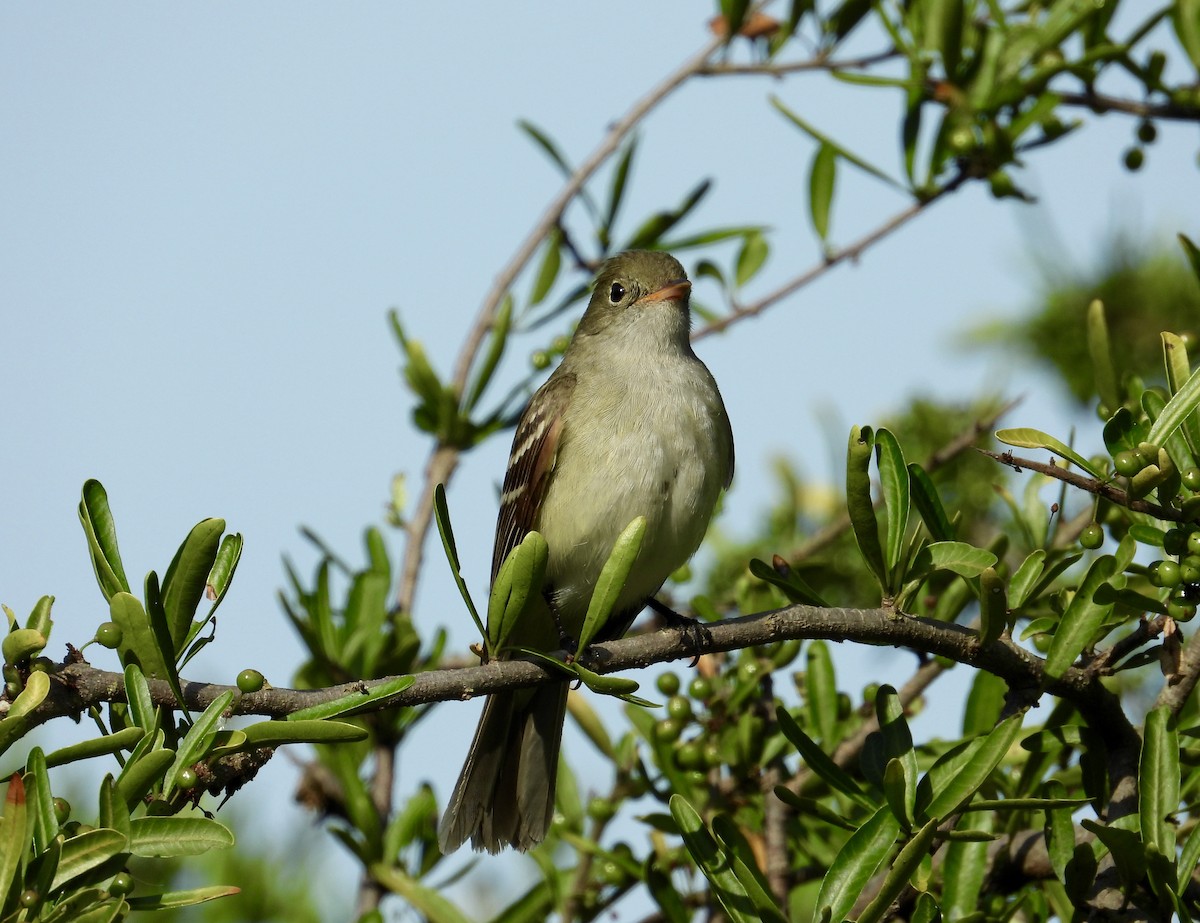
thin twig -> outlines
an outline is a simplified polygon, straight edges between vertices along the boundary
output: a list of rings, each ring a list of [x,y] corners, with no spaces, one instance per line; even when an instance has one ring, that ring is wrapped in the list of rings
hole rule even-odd
[[[913,203],[876,228],[848,246],[826,256],[820,264],[812,267],[758,300],[740,307],[699,329],[692,336],[692,340],[697,341],[711,334],[723,331],[739,321],[755,316],[819,278],[840,264],[849,260],[857,260],[865,250],[882,240],[922,213],[935,202],[962,186],[971,177],[965,173],[959,173],[942,187],[928,196]]]

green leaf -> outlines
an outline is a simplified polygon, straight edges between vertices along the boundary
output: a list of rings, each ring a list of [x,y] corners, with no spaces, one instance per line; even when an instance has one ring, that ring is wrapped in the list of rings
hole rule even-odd
[[[939,495],[927,472],[918,463],[910,463],[907,467],[911,497],[931,537],[937,542],[955,540],[954,529],[947,516]]]
[[[769,246],[765,237],[760,230],[755,229],[746,233],[736,259],[735,270],[736,285],[740,287],[746,285],[759,271],[766,260],[769,252]]]
[[[166,777],[163,794],[168,798],[174,790],[178,773],[198,762],[206,756],[214,741],[215,735],[224,719],[223,714],[231,705],[235,696],[235,692],[231,690],[218,695],[197,718],[178,745],[174,762]]]
[[[817,899],[814,920],[842,921],[846,919],[858,898],[888,857],[900,831],[900,823],[885,804],[852,835],[848,838],[833,860],[821,884]]]
[[[886,566],[889,574],[896,574],[903,558],[910,508],[909,477],[900,445],[893,434],[888,429],[880,428],[875,433],[875,448],[886,517]]]
[[[1021,608],[1030,598],[1030,594],[1042,572],[1047,553],[1044,549],[1039,548],[1030,553],[1019,566],[1009,583],[1008,591],[1010,607],[1015,610]]]
[[[1074,826],[1071,815],[1075,807],[1048,807],[1045,812],[1044,836],[1046,841],[1048,857],[1058,879],[1065,882],[1068,866],[1074,854],[1075,845]],[[1065,797],[1067,789],[1060,781],[1051,779],[1044,784],[1043,791],[1048,797],[1059,798]]]
[[[115,522],[110,509],[106,492],[99,481],[90,479],[84,482],[79,510],[79,515],[87,539],[98,584],[107,601],[118,592],[130,592],[130,587],[123,568],[117,544]]]
[[[9,780],[0,821],[0,895],[11,894],[27,849],[31,845],[33,830],[26,799],[25,787],[20,773],[13,773]]]
[[[462,574],[449,515],[444,485],[440,483],[435,487],[434,500],[434,512],[440,538],[457,587],[479,631],[480,636],[486,639],[488,635],[484,625],[472,600]]]
[[[1185,235],[1181,233],[1178,237],[1198,282],[1200,282],[1200,250],[1192,240]],[[1189,0],[1189,2],[1200,7],[1200,0]]]
[[[1156,850],[1162,855],[1174,856],[1176,847],[1175,826],[1171,822],[1179,808],[1180,790],[1180,758],[1178,737],[1173,716],[1168,706],[1160,706],[1147,713],[1144,729],[1144,740],[1140,757],[1138,783],[1139,810],[1142,840],[1147,848]]]
[[[333,743],[365,740],[368,735],[365,729],[348,723],[325,720],[271,720],[256,723],[242,729],[246,736],[248,748],[282,745],[292,743]]]
[[[832,659],[826,642],[818,639],[809,643],[807,650],[807,663],[804,677],[806,700],[810,726],[816,729],[820,739],[826,746],[833,747],[839,740],[837,733],[838,723],[838,695]]]
[[[65,842],[62,847],[62,853],[50,889],[55,890],[105,863],[126,849],[126,837],[117,831],[102,828],[98,828],[87,832],[78,834]]]
[[[373,864],[368,867],[372,877],[402,899],[423,919],[435,923],[472,923],[471,918],[466,915],[442,893],[442,889],[429,886],[410,876],[399,865],[390,862]]]
[[[490,382],[506,348],[511,327],[514,301],[511,294],[506,294],[491,325],[487,350],[483,360],[480,364],[464,405],[465,411],[469,412],[475,407]]]
[[[945,780],[945,784],[938,787],[931,786],[932,797],[924,809],[923,815],[939,820],[947,818],[961,810],[962,806],[976,793],[1008,753],[1021,731],[1021,714],[1011,716],[1000,723],[984,738],[975,738],[964,750],[959,768]],[[931,767],[930,776],[934,775]]]
[[[610,187],[609,200],[602,226],[606,237],[611,237],[611,232],[619,213],[624,196],[629,173],[636,150],[638,141],[637,135],[632,135],[625,147],[614,169],[612,183]]]
[[[1178,40],[1195,68],[1200,71],[1200,0],[1177,0],[1171,7],[1171,17]],[[1196,250],[1192,245],[1189,256]],[[1200,278],[1200,268],[1196,271]],[[1200,257],[1195,258],[1200,262]]]
[[[1113,412],[1122,405],[1116,372],[1113,364],[1103,302],[1095,298],[1090,304],[1087,310],[1087,341],[1096,382],[1097,392],[1102,403]]]
[[[1193,415],[1200,404],[1200,367],[1187,378],[1170,399],[1152,424],[1146,438],[1147,442],[1162,446],[1189,417]]]
[[[1055,679],[1060,678],[1086,647],[1095,640],[1096,632],[1104,623],[1112,609],[1112,605],[1094,602],[1097,590],[1113,576],[1115,571],[1115,559],[1110,555],[1104,555],[1093,561],[1074,597],[1063,614],[1046,657],[1045,672],[1048,678]]]
[[[995,435],[998,440],[1009,445],[1025,448],[1038,448],[1048,450],[1068,460],[1095,478],[1104,479],[1106,474],[1062,442],[1047,434],[1033,428],[1011,428],[997,431]]]
[[[712,186],[712,180],[705,179],[689,192],[682,203],[674,210],[659,212],[647,219],[622,249],[651,249],[660,245],[662,237],[687,216],[704,197]],[[680,249],[678,243],[673,243],[672,249]]]
[[[543,301],[553,286],[558,276],[561,264],[562,232],[556,225],[547,236],[543,250],[543,255],[529,300],[530,306],[535,306]]]
[[[165,816],[147,816],[131,819],[128,850],[135,855],[143,857],[171,857],[199,855],[213,849],[227,848],[234,845],[235,839],[233,833],[221,823],[205,817]]]
[[[595,585],[578,642],[580,651],[586,649],[599,630],[609,618],[641,549],[647,525],[645,516],[638,516],[628,524],[617,539]]]
[[[828,603],[792,569],[789,567],[786,574],[782,574],[773,567],[760,559],[755,558],[750,561],[749,570],[753,576],[780,589],[790,602],[811,605],[828,608]]]
[[[965,704],[963,722],[963,737],[973,737],[989,732],[998,724],[1008,687],[1002,678],[981,670],[976,672]]]
[[[132,755],[126,763],[116,781],[117,794],[131,812],[153,788],[161,783],[174,761],[175,754],[173,750],[162,747],[163,735],[160,730],[155,740],[156,747],[147,749],[136,759]]]
[[[34,606],[29,617],[26,621],[25,628],[37,631],[48,638],[51,632],[52,622],[50,615],[55,596],[43,595]]]
[[[762,920],[784,923],[784,919],[750,845],[740,830],[728,815],[722,813],[713,817],[712,830],[723,847],[723,851],[734,874],[751,899]]]
[[[964,15],[964,0],[930,0],[925,6],[924,39],[924,49],[940,54],[943,64],[943,73],[952,80],[958,69],[961,58],[961,49]]]
[[[882,884],[872,900],[858,917],[858,923],[872,923],[884,919],[892,904],[906,887],[921,863],[930,853],[938,825],[936,821],[931,820],[903,847],[892,864]]]
[[[216,561],[225,527],[225,520],[209,518],[202,521],[193,528],[176,553],[167,570],[162,583],[162,602],[174,650],[180,652],[183,648],[196,610],[208,584],[208,577]]]
[[[932,543],[926,546],[932,568],[936,570],[946,570],[967,577],[977,577],[990,567],[994,567],[997,562],[996,554],[963,542],[950,541]]]
[[[776,715],[780,729],[791,743],[796,747],[805,763],[812,772],[832,787],[846,795],[860,805],[874,809],[875,806],[862,790],[856,781],[823,752],[819,746],[807,735],[787,710],[781,705],[776,706]]]
[[[669,804],[670,811],[678,826],[686,848],[710,883],[713,895],[720,904],[728,918],[735,923],[754,923],[762,918],[745,888],[732,869],[728,858],[690,803],[681,794],[672,794]]]
[[[98,826],[117,830],[123,835],[128,836],[130,820],[130,811],[121,800],[117,791],[115,779],[111,773],[106,775],[101,783],[99,798],[99,809]]]
[[[152,895],[145,895],[127,898],[127,901],[131,909],[140,911],[177,909],[240,893],[241,888],[219,885]]]
[[[376,710],[381,707],[378,703],[407,689],[415,682],[415,677],[408,675],[391,678],[372,685],[368,690],[361,692],[354,692],[330,701],[298,710],[287,715],[286,720],[293,721],[326,719],[340,715],[349,715],[364,709]]]
[[[125,665],[136,664],[147,677],[167,681],[178,701],[182,703],[183,697],[175,667],[171,639],[166,626],[151,618],[140,601],[129,593],[118,592],[110,600],[110,617],[122,630],[122,642],[118,650]]]
[[[771,96],[772,105],[799,128],[819,143],[830,147],[839,156],[865,172],[901,192],[908,192],[905,186],[889,176],[884,172],[856,155],[817,129],[790,109],[777,96]]]
[[[994,567],[987,567],[980,574],[980,642],[986,645],[999,639],[1008,624],[1008,610],[1004,584]]]
[[[977,911],[984,878],[989,866],[987,856],[989,847],[987,842],[960,842],[947,843],[943,873],[943,888],[941,904],[943,920],[950,921],[962,920]],[[994,826],[994,815],[985,813],[971,815],[960,820],[954,829],[991,833]]]
[[[44,851],[59,832],[59,827],[53,807],[53,798],[46,763],[42,749],[36,746],[31,749],[27,759],[24,780],[27,809],[33,829],[33,841],[38,852]]]
[[[864,560],[875,576],[885,594],[889,585],[887,568],[879,538],[879,528],[871,495],[869,468],[874,446],[874,434],[870,427],[854,427],[851,431],[848,447],[846,485],[847,491],[847,507],[856,541]]]
[[[205,593],[213,601],[207,616],[211,618],[223,600],[231,584],[243,551],[244,539],[240,533],[224,535],[216,559],[208,576]]]
[[[809,179],[809,201],[810,215],[814,229],[822,242],[826,241],[828,236],[830,211],[834,193],[836,178],[837,153],[834,147],[823,141],[819,146],[812,162]]]
[[[510,553],[499,568],[490,593],[487,618],[487,639],[489,655],[494,657],[506,646],[512,631],[518,623],[530,598],[538,598],[542,592],[549,551],[546,541],[538,531],[530,531]]]
[[[114,753],[134,747],[146,732],[140,727],[128,727],[110,734],[87,740],[58,749],[47,755],[46,760],[47,766],[51,768],[73,762]]]
[[[147,680],[138,664],[129,664],[124,671],[124,685],[132,723],[147,733],[157,729],[157,718]]]

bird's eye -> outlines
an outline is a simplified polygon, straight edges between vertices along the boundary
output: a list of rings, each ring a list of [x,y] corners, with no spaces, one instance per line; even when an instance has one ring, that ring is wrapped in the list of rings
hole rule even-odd
[[[616,304],[620,302],[625,297],[626,291],[624,287],[619,283],[613,283],[610,290],[610,299],[611,303]]]

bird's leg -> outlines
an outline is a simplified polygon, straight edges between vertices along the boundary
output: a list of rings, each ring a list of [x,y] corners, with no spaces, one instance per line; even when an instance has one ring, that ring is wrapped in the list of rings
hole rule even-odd
[[[566,630],[558,607],[550,588],[545,588],[542,592],[543,597],[552,616],[559,638],[560,647],[568,654],[567,661],[572,663],[577,653],[577,641]]]
[[[705,625],[696,619],[679,613],[657,598],[652,597],[646,601],[646,606],[663,619],[667,626],[680,630],[686,645],[691,647],[693,655],[693,660],[690,666],[695,667],[702,653],[701,647],[710,633]]]

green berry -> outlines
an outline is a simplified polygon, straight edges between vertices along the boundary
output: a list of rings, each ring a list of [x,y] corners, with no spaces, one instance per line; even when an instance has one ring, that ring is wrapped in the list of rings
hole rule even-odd
[[[1200,531],[1194,531],[1187,534],[1186,539],[1186,552],[1190,555],[1195,555],[1200,556]]]
[[[1079,542],[1081,546],[1087,549],[1097,549],[1104,543],[1104,533],[1102,527],[1093,521],[1083,529],[1079,537]]]
[[[1120,451],[1114,457],[1114,467],[1118,474],[1128,477],[1132,477],[1142,470],[1144,466],[1144,460],[1140,459],[1137,453],[1130,451]]]
[[[1200,583],[1200,568],[1189,563],[1185,560],[1180,562],[1180,571],[1182,584],[1191,584]]]
[[[116,896],[123,896],[131,893],[134,887],[134,880],[128,871],[122,871],[113,877],[108,889],[110,894]]]
[[[532,353],[530,357],[530,363],[535,370],[544,370],[550,366],[551,362],[550,354],[544,350],[537,350]]]
[[[667,718],[661,720],[656,723],[654,732],[656,740],[666,743],[673,743],[678,740],[682,732],[683,727],[683,723],[674,718]]]
[[[1194,491],[1200,491],[1200,468],[1192,467],[1181,472],[1181,480],[1183,484],[1188,490]]]
[[[178,772],[176,779],[178,786],[185,791],[189,791],[195,788],[199,781],[198,776],[195,770],[189,767],[185,767]]]
[[[1151,581],[1158,587],[1173,587],[1179,584],[1182,578],[1179,564],[1170,560],[1161,560],[1151,577]]]
[[[556,354],[564,354],[570,343],[570,337],[563,335],[558,335],[551,341],[550,350]]]
[[[55,797],[53,800],[53,805],[56,821],[60,827],[68,821],[71,813],[71,805],[65,798]]]
[[[245,669],[239,673],[236,680],[236,684],[241,692],[247,694],[257,692],[261,690],[265,683],[265,678],[261,672],[253,669]]]
[[[685,722],[691,719],[693,714],[690,700],[686,697],[682,695],[674,695],[667,701],[667,713],[669,717]]]
[[[701,702],[707,702],[712,696],[714,690],[712,681],[706,677],[699,676],[692,679],[689,685],[688,691],[690,696],[694,699]]]
[[[751,682],[757,680],[762,671],[762,666],[757,660],[746,660],[739,664],[738,669],[738,680],[744,682]]]
[[[1194,331],[1182,331],[1178,333],[1183,345],[1190,353],[1195,350],[1199,341]]]
[[[998,170],[989,175],[989,182],[991,194],[997,199],[1013,196],[1016,192],[1016,187],[1010,175],[1003,171]]]
[[[111,621],[106,621],[97,628],[95,635],[95,641],[103,647],[110,649],[115,649],[120,646],[123,640],[123,632],[120,626]]]
[[[1138,140],[1144,144],[1153,144],[1157,137],[1157,129],[1154,123],[1148,120],[1144,120],[1137,126],[1137,134]]]
[[[31,908],[37,905],[40,901],[40,895],[38,891],[34,889],[26,889],[20,894],[19,901],[20,905],[24,908]]]
[[[597,872],[598,878],[602,884],[613,886],[619,886],[625,883],[626,877],[625,871],[620,864],[612,860],[601,860]]]
[[[1177,556],[1187,553],[1187,542],[1189,534],[1187,530],[1180,528],[1172,528],[1165,533],[1163,545],[1164,550],[1167,554]]]
[[[716,741],[709,741],[703,745],[703,755],[705,767],[711,768],[719,767],[723,762],[723,757],[720,746]]]
[[[691,740],[680,745],[675,753],[675,762],[682,769],[688,770],[705,769],[705,756],[703,744],[698,740]]]
[[[600,821],[606,821],[612,818],[616,812],[616,806],[613,800],[596,796],[589,800],[587,808],[587,813],[592,819]]]
[[[1142,148],[1136,146],[1127,150],[1124,156],[1124,165],[1128,171],[1133,172],[1140,170],[1144,163],[1144,152]]]
[[[1197,609],[1196,604],[1178,598],[1174,598],[1168,603],[1167,614],[1176,621],[1183,622],[1188,621],[1194,617]]]
[[[656,685],[660,693],[667,696],[674,696],[679,692],[680,686],[680,680],[677,674],[668,671],[661,674],[657,677]]]

